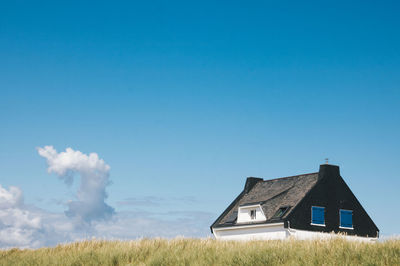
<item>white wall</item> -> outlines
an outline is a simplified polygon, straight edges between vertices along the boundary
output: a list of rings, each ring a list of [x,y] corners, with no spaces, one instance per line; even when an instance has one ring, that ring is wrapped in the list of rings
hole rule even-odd
[[[334,233],[316,232],[301,230],[293,229],[289,228],[288,231],[288,236],[296,239],[303,240],[325,239],[338,238],[343,238],[347,240],[354,241],[369,242],[373,242],[377,241],[377,238],[367,237],[363,237],[350,235],[336,234]]]
[[[214,228],[213,231],[215,238],[221,240],[281,240],[288,239],[292,238],[300,240],[327,239],[339,237],[352,241],[373,242],[377,241],[377,238],[371,238],[354,236],[350,236],[338,234],[331,233],[315,232],[288,228],[284,228],[283,223],[278,223],[274,224],[270,224],[252,225],[229,227],[221,228]]]
[[[283,227],[283,223],[279,223],[277,224],[254,225],[246,226],[238,226],[227,228],[214,228],[213,232],[216,239],[227,240],[254,240],[258,239],[267,240],[286,239],[288,233],[286,229]]]

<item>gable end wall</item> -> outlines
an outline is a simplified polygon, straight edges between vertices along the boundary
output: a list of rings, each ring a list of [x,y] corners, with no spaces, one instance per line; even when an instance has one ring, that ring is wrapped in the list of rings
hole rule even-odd
[[[326,165],[322,165],[320,170],[319,179],[317,183],[309,192],[290,214],[287,218],[289,224],[285,223],[285,227],[288,226],[295,229],[313,231],[343,233],[350,235],[354,235],[368,237],[378,237],[378,229],[342,178],[339,173],[339,168],[336,166]],[[318,206],[325,207],[325,227],[319,226],[311,225],[311,206]],[[339,209],[353,210],[353,230],[339,228]]]

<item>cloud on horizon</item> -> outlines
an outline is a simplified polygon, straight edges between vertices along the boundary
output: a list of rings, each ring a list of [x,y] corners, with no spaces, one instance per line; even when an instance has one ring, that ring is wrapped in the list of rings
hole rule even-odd
[[[76,195],[78,200],[67,202],[68,208],[66,215],[70,217],[75,217],[85,222],[90,222],[94,220],[108,219],[114,214],[114,209],[105,203],[105,199],[107,198],[106,187],[110,184],[109,177],[110,166],[105,163],[96,153],[84,154],[80,151],[76,151],[71,148],[67,148],[65,152],[57,153],[53,146],[46,146],[37,148],[39,155],[47,159],[49,173],[54,173],[68,185],[72,184],[75,175],[80,175],[80,187]]]
[[[15,186],[11,186],[7,189],[0,186],[0,248],[9,248],[13,247],[26,248],[37,248],[45,246],[54,246],[61,243],[93,238],[130,240],[145,237],[163,237],[170,238],[178,236],[195,237],[210,237],[209,226],[215,217],[214,213],[191,211],[174,210],[156,211],[152,209],[117,212],[110,206],[105,203],[107,197],[106,188],[110,183],[109,176],[110,167],[95,152],[87,155],[69,148],[64,152],[59,153],[51,146],[46,146],[38,149],[38,153],[47,160],[49,173],[54,173],[68,185],[72,184],[76,175],[80,176],[80,187],[76,194],[77,200],[67,203],[68,210],[63,213],[53,213],[24,203],[23,191]],[[119,203],[138,207],[143,206],[168,204],[180,201],[190,204],[197,200],[192,197],[182,197],[166,198],[149,196],[144,198],[136,197],[128,198],[125,203]]]
[[[8,190],[4,188],[0,184],[0,247],[9,247],[13,246],[24,247],[37,246],[37,239],[42,237],[42,224],[41,217],[29,211],[24,204],[23,195],[22,191],[18,187],[10,186]]]
[[[148,196],[143,196],[139,197],[130,197],[118,202],[116,203],[120,206],[131,206],[129,205],[136,206],[150,207],[161,206],[174,205],[180,203],[184,203],[184,204],[197,202],[196,198],[192,196],[174,197],[168,197]]]
[[[54,213],[32,206],[24,205],[22,191],[16,187],[11,187],[7,190],[0,185],[0,248],[4,249],[16,247],[23,248],[36,248],[49,246],[92,238],[116,240],[129,240],[147,237],[159,237],[172,238],[177,236],[194,237],[206,237],[210,236],[209,226],[215,217],[214,213],[203,212],[199,211],[175,211],[155,212],[143,211],[139,210],[133,211],[116,212],[111,219],[105,220],[93,221],[90,223],[80,223],[62,213]]]

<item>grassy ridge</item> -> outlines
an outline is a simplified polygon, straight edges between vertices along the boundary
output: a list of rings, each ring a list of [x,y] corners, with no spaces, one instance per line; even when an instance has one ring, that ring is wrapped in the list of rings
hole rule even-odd
[[[283,265],[400,265],[400,240],[393,240],[372,244],[368,243],[350,242],[340,239],[325,241],[263,241],[241,242],[230,241],[226,242],[209,239],[176,239],[172,240],[156,239],[145,239],[136,241],[100,241],[96,240],[79,242],[63,245],[52,248],[43,248],[35,250],[23,250],[15,249],[0,251],[0,265]]]

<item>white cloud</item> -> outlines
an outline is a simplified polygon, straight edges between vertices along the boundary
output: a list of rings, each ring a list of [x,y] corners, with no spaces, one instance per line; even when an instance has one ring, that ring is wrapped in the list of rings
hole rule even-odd
[[[120,212],[114,217],[112,221],[98,223],[94,226],[96,231],[97,237],[108,239],[132,239],[144,237],[161,237],[172,238],[177,236],[194,237],[205,237],[210,236],[210,231],[209,227],[215,217],[215,214],[206,212],[181,211],[176,213],[168,212],[159,213],[155,212],[145,212],[138,210],[136,211]]]
[[[99,239],[116,239],[127,240],[145,237],[163,237],[170,238],[178,236],[195,237],[205,237],[210,235],[209,226],[214,218],[215,214],[203,212],[184,211],[170,212],[148,212],[139,210],[124,212],[117,212],[111,219],[107,220],[92,221],[91,223],[76,223],[76,220],[69,217],[61,213],[53,213],[31,206],[25,205],[22,200],[17,200],[22,198],[22,192],[18,187],[13,187],[7,190],[0,186],[1,200],[2,204],[0,208],[0,248],[9,248],[13,247],[28,248],[36,248],[46,246],[54,246],[61,243],[65,243],[95,237]]]
[[[11,207],[20,206],[23,202],[22,192],[19,188],[11,185],[8,191],[0,185],[0,209],[13,208]]]
[[[64,152],[57,153],[53,146],[46,146],[43,148],[39,147],[38,150],[39,155],[47,159],[49,173],[55,173],[68,184],[72,184],[75,173],[80,175],[80,187],[76,195],[77,201],[70,200],[67,204],[69,208],[66,212],[66,216],[75,217],[84,222],[90,222],[94,220],[107,219],[111,217],[114,212],[113,208],[105,203],[105,199],[107,198],[106,187],[109,183],[109,176],[110,166],[105,163],[104,160],[100,159],[96,153],[91,153],[87,155],[69,148]]]
[[[29,211],[24,204],[22,192],[18,187],[11,186],[8,190],[4,188],[0,184],[0,247],[9,247],[16,246],[23,247],[38,246],[37,238],[40,237],[42,226],[41,217]]]
[[[113,208],[105,203],[107,196],[105,189],[109,182],[109,172],[110,168],[95,152],[87,155],[69,148],[64,152],[59,153],[51,146],[46,146],[38,149],[39,154],[47,160],[49,173],[55,173],[68,184],[72,184],[77,173],[80,177],[80,186],[76,196],[77,200],[68,202],[68,210],[64,213],[52,213],[24,203],[23,194],[20,188],[12,186],[5,190],[0,184],[0,248],[18,247],[23,248],[36,248],[44,246],[52,246],[63,243],[95,237],[102,239],[134,239],[144,237],[173,237],[177,236],[200,237],[210,236],[209,227],[216,214],[192,211],[160,211],[152,210],[148,205],[158,205],[182,202],[192,203],[196,200],[191,197],[172,198],[146,197],[143,203],[138,197],[127,201],[128,205],[135,207],[145,206],[146,211],[138,209],[134,211],[115,212]]]

